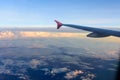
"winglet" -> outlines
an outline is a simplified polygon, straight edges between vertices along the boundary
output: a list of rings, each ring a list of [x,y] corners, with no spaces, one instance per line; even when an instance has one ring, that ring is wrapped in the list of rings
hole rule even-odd
[[[57,29],[59,29],[63,24],[60,22],[56,20],[55,21],[57,24]]]

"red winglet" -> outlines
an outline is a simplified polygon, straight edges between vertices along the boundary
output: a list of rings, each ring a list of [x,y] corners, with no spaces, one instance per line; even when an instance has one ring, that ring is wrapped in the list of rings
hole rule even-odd
[[[55,21],[57,24],[57,29],[59,29],[62,25],[62,23],[56,20]]]

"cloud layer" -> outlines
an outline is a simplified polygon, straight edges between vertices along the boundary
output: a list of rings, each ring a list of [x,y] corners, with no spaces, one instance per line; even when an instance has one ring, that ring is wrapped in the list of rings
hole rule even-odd
[[[12,39],[17,38],[38,38],[45,37],[43,38],[57,37],[81,37],[81,38],[85,36],[85,32],[84,34],[82,33],[69,33],[61,32],[63,33],[51,32],[41,32],[37,31],[39,32],[35,31],[23,31],[15,32],[15,33],[11,31],[6,31],[4,32],[0,32],[0,39],[14,38]]]
[[[26,38],[87,38],[86,35],[90,33],[79,33],[65,32],[47,32],[33,31],[19,31],[15,32],[11,31],[2,31],[4,32],[0,32],[0,39],[11,39]],[[112,37],[101,38],[99,39],[95,38],[97,39],[93,38],[88,38],[88,39],[105,42],[120,42],[120,38],[116,37],[114,37],[110,36]]]

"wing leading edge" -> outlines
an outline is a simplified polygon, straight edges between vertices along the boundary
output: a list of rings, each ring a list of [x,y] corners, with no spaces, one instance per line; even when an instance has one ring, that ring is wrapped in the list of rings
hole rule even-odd
[[[120,31],[109,30],[107,29],[96,28],[84,26],[78,25],[68,24],[64,24],[56,20],[55,21],[57,24],[57,29],[58,29],[62,26],[64,26],[78,29],[82,29],[83,30],[93,32],[89,34],[88,33],[87,37],[92,37],[97,38],[102,37],[113,36],[120,37]]]

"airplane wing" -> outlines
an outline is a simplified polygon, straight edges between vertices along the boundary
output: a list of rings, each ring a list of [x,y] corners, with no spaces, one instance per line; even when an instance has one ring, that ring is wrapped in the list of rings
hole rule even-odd
[[[120,31],[109,30],[107,29],[96,28],[84,26],[71,24],[64,24],[56,20],[55,21],[57,24],[57,29],[58,29],[62,26],[64,26],[78,29],[82,29],[83,30],[93,32],[89,34],[88,33],[87,37],[99,38],[104,37],[113,36],[120,37]]]

